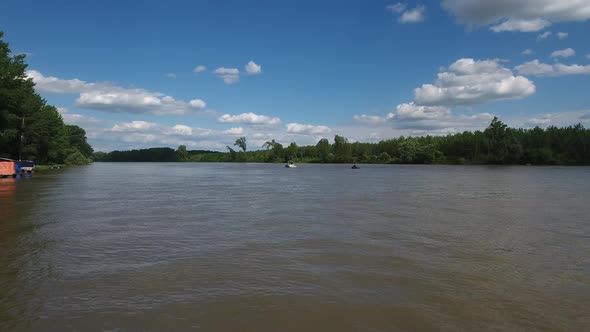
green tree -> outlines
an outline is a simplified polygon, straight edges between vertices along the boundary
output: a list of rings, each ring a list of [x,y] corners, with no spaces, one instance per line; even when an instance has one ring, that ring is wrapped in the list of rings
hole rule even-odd
[[[228,146],[225,147],[228,149],[230,156],[229,154],[230,160],[231,161],[236,161],[237,159],[237,152],[230,147]]]
[[[276,143],[275,139],[270,140],[272,141],[266,141],[262,146],[262,147],[267,149],[268,150],[273,148]]]
[[[186,146],[185,145],[181,145],[177,148],[176,153],[177,157],[179,161],[186,161],[190,158],[189,157]]]
[[[92,155],[92,149],[86,140],[85,130],[76,126],[66,126],[61,116],[55,107],[46,104],[44,100],[34,91],[34,82],[26,76],[25,55],[10,56],[11,51],[7,43],[2,40],[3,34],[0,30],[0,157],[31,159],[35,160],[39,163],[62,163],[70,155],[76,152],[81,153],[86,158]]]
[[[331,147],[329,142],[327,139],[323,138],[317,143],[316,148],[321,162],[330,162],[329,158],[328,158],[331,152]]]
[[[297,156],[298,147],[296,143],[294,142],[292,142],[285,150],[285,155],[287,159],[295,159]]]
[[[277,142],[275,142],[271,151],[272,151],[272,155],[273,161],[283,161],[284,159],[284,150],[283,145]]]
[[[487,129],[483,132],[486,136],[488,145],[488,161],[495,164],[499,164],[514,163],[518,161],[522,152],[522,148],[519,141],[516,138],[512,130],[507,127],[507,125],[502,122],[496,117],[494,117]]]
[[[109,154],[105,152],[99,151],[95,152],[94,151],[92,158],[95,161],[108,161]]]
[[[352,158],[352,152],[351,145],[346,138],[335,134],[334,143],[334,153],[336,161],[341,162],[350,162]]]
[[[85,130],[79,126],[73,125],[66,125],[66,130],[70,147],[76,149],[82,153],[87,158],[92,156],[93,152],[93,148],[88,144]]]
[[[378,159],[379,161],[387,163],[391,161],[391,156],[386,152],[382,152],[378,157]]]
[[[41,107],[42,101],[40,97],[36,95],[33,89],[34,83],[26,77],[25,71],[27,66],[24,61],[25,55],[20,55],[10,56],[11,52],[8,44],[2,40],[4,33],[0,30],[0,156],[12,158],[17,158],[24,148],[21,142],[23,135],[23,123],[34,109]]]
[[[417,143],[414,139],[408,138],[399,143],[398,147],[399,151],[399,158],[402,163],[413,163],[415,160],[417,155],[418,149]]]
[[[234,146],[238,146],[238,148],[239,148],[244,152],[246,151],[247,147],[246,141],[246,137],[242,136],[235,140]]]
[[[31,159],[36,159],[39,163],[54,162],[61,163],[71,151],[67,134],[67,130],[64,124],[61,116],[55,107],[51,106],[43,106],[26,128],[24,136],[25,145],[34,148],[35,154],[31,155],[24,155],[24,158]]]
[[[64,159],[64,163],[67,165],[83,165],[88,164],[90,163],[90,159],[83,155],[80,151],[76,150],[70,154]]]

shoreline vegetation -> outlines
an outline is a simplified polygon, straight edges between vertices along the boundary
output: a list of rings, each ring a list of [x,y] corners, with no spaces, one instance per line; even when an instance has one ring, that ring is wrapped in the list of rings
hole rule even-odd
[[[53,164],[49,165],[45,164],[35,165],[35,171],[38,172],[42,172],[46,171],[57,170],[67,167],[66,165],[62,164]]]
[[[234,147],[227,146],[227,152],[222,152],[203,150],[188,150],[184,144],[175,149],[164,147],[125,151],[97,152],[93,153],[93,160],[100,162],[246,162],[281,163],[292,160],[298,163],[347,163],[370,164],[447,164],[470,165],[590,165],[590,129],[585,128],[580,123],[574,126],[524,129],[510,128],[495,117],[484,131],[466,132],[443,136],[401,137],[373,143],[350,142],[344,137],[336,135],[332,144],[326,139],[321,139],[316,145],[300,146],[293,142],[286,147],[274,140],[268,141],[259,150],[247,151],[247,140],[244,136],[235,140]]]
[[[90,163],[93,152],[92,147],[88,144],[85,130],[75,125],[66,125],[56,107],[47,104],[34,89],[34,83],[25,73],[27,65],[24,61],[25,55],[21,54],[12,56],[8,43],[1,41],[4,33],[0,30],[0,157],[18,160],[31,160],[39,164],[54,164],[81,165]]]

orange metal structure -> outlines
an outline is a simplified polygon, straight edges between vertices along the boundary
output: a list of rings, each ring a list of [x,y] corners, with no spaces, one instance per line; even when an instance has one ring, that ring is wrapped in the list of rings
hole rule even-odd
[[[11,161],[0,161],[0,176],[11,176],[16,174],[15,169],[15,162]]]

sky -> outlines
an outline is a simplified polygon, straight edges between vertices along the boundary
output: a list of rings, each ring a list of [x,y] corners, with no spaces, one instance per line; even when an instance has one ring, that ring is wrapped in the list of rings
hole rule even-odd
[[[98,151],[186,145],[188,149],[223,150],[241,136],[246,136],[249,150],[260,149],[264,142],[273,139],[285,145],[295,141],[298,145],[316,144],[319,139],[342,135],[351,141],[372,142],[402,136],[437,135],[484,129],[495,115],[512,127],[590,125],[590,0],[495,0],[389,1],[374,0],[308,1],[266,0],[140,1],[12,1],[4,3],[0,12],[0,27],[14,54],[27,54],[28,76],[34,80],[37,92],[60,111],[65,122],[85,128],[90,144]]]

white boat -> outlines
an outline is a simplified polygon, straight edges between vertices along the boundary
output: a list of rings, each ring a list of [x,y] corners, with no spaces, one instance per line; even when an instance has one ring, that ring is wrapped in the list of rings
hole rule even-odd
[[[32,173],[34,170],[35,172],[35,164],[33,161],[27,160],[22,160],[24,161],[20,161],[20,167],[23,172],[28,173]]]
[[[289,160],[287,164],[284,166],[287,168],[295,168],[297,167],[293,161],[291,160]]]

